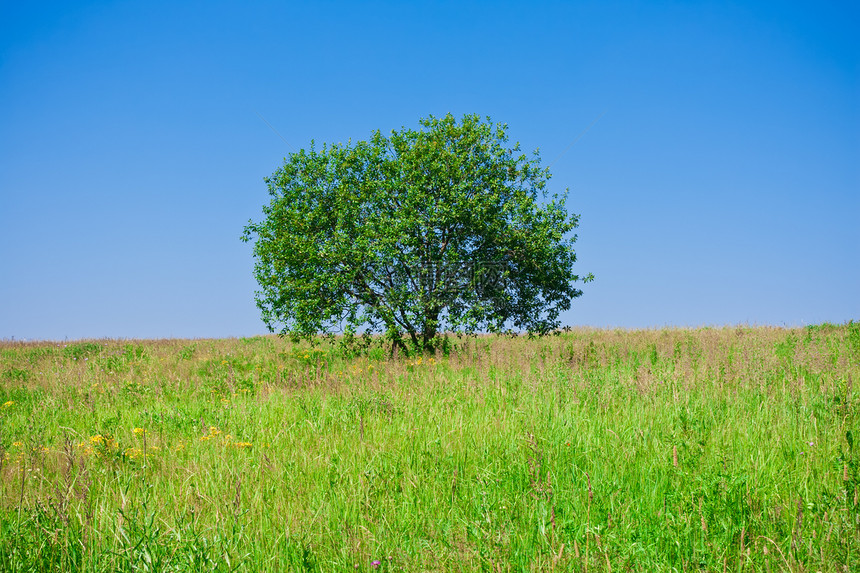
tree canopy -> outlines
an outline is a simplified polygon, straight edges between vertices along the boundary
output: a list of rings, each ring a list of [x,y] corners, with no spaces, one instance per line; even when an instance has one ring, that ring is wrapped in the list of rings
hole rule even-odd
[[[531,159],[520,153],[519,144],[508,149],[507,126],[467,114],[459,121],[450,115],[421,119],[419,131],[403,128],[386,136],[376,130],[367,141],[305,149],[289,155],[279,169],[265,179],[272,200],[263,208],[264,220],[246,225],[242,239],[254,242],[255,275],[260,287],[255,298],[267,328],[298,339],[341,332],[352,338],[358,331],[386,334],[394,347],[432,348],[441,332],[522,331],[543,334],[559,327],[558,317],[582,291],[575,287],[576,281],[592,279],[574,274],[577,215],[568,215],[563,196],[547,197],[548,168],[541,168],[537,151]]]

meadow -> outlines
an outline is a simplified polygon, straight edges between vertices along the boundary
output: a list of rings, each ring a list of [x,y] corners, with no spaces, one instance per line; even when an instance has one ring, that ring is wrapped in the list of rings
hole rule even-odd
[[[434,356],[391,357],[383,346],[352,353],[327,342],[316,346],[271,337],[213,340],[94,340],[38,343],[0,342],[0,571],[765,571],[860,571],[860,395],[860,323],[790,329],[763,327],[639,330],[572,330],[544,338],[456,337]]]

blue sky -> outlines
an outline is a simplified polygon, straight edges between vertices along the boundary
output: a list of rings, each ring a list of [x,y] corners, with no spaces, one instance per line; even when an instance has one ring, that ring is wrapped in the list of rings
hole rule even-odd
[[[418,128],[418,119],[430,115],[477,113],[508,124],[510,137],[552,164],[551,191],[569,189],[568,208],[579,215],[578,272],[597,276],[562,320],[569,325],[644,327],[744,324],[796,325],[860,319],[860,13],[857,3],[596,2],[458,2],[89,2],[0,3],[0,338],[42,339],[246,336],[266,332],[253,301],[252,247],[238,240],[248,219],[259,220],[267,196],[264,181],[292,149],[259,118],[263,116],[295,150],[317,143],[366,139],[374,129]],[[599,116],[599,121],[570,148],[570,143]]]

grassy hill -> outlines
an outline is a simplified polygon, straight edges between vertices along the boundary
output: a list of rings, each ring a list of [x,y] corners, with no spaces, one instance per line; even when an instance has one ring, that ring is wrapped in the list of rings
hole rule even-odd
[[[449,353],[391,360],[383,347],[352,357],[333,346],[298,345],[273,337],[220,340],[97,340],[66,343],[0,343],[0,571],[697,571],[860,571],[860,387],[860,324],[793,329],[746,328],[621,331],[577,330],[541,339],[487,337],[454,339]]]

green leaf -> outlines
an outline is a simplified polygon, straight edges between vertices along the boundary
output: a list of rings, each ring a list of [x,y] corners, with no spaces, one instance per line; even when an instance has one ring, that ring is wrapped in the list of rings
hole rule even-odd
[[[519,153],[519,145],[507,148],[507,126],[467,114],[459,122],[450,115],[420,119],[421,130],[401,129],[386,137],[376,130],[367,141],[305,149],[290,155],[279,169],[265,179],[272,200],[263,208],[264,220],[246,225],[241,240],[254,243],[255,275],[260,287],[255,299],[268,328],[294,338],[312,338],[321,333],[382,333],[403,350],[407,339],[416,348],[432,348],[439,333],[520,330],[542,334],[559,327],[558,317],[582,292],[573,285],[581,279],[573,271],[578,215],[567,215],[564,198],[554,196],[542,205],[550,172],[541,166],[537,152],[531,159]]]

